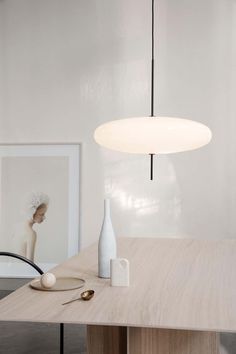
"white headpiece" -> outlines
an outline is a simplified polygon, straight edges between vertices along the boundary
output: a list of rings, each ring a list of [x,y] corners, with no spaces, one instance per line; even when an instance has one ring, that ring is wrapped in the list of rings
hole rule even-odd
[[[49,204],[49,197],[45,194],[41,192],[33,192],[29,194],[26,200],[25,209],[25,211],[27,215],[30,219],[33,219],[33,216],[40,205],[44,204],[47,205]]]

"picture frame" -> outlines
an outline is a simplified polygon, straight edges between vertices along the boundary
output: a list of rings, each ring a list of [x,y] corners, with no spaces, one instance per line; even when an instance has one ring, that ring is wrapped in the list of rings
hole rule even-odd
[[[4,251],[16,253],[31,259],[45,272],[72,256],[78,253],[80,244],[79,236],[80,214],[80,164],[81,144],[77,143],[65,144],[44,143],[40,144],[0,144],[0,251]],[[35,277],[35,270],[28,265],[21,261],[6,257],[0,257],[0,277]],[[28,253],[29,244],[32,249],[32,244],[27,241],[31,239],[32,232],[36,240],[33,253]],[[38,205],[43,198],[50,202],[41,210]],[[41,220],[37,220],[37,213],[42,210]]]

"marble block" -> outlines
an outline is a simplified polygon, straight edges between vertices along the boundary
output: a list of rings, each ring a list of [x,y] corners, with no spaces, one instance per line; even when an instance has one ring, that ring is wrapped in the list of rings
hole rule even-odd
[[[111,286],[129,286],[129,262],[127,259],[123,258],[117,258],[115,259],[111,259],[110,263],[111,277]]]

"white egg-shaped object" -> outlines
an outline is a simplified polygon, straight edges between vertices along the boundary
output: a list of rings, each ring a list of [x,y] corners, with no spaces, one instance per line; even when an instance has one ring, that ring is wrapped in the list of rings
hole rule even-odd
[[[46,273],[41,276],[41,281],[40,279],[42,287],[46,288],[48,289],[53,287],[56,283],[56,278],[54,274],[52,273]]]

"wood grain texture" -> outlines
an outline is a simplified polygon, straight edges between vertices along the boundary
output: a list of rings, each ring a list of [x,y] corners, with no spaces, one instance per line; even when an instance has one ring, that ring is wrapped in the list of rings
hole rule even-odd
[[[212,332],[189,331],[158,329],[136,328],[129,328],[129,354],[219,354],[219,334]]]
[[[93,326],[89,325],[87,328],[87,354],[127,354],[127,329],[124,327],[102,326]]]
[[[29,321],[67,323],[79,323],[83,324],[140,327],[196,330],[222,332],[236,332],[236,241],[232,240],[211,241],[207,240],[179,239],[151,239],[119,238],[118,243],[118,256],[126,258],[130,261],[130,287],[111,287],[109,280],[97,278],[97,245],[92,246],[54,269],[55,276],[77,276],[86,279],[86,285],[84,289],[61,292],[43,292],[31,289],[28,285],[24,286],[0,301],[0,320],[17,321]],[[91,301],[87,302],[78,301],[65,306],[61,304],[79,295],[81,291],[86,289],[95,289],[95,296]]]

